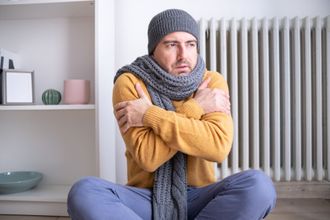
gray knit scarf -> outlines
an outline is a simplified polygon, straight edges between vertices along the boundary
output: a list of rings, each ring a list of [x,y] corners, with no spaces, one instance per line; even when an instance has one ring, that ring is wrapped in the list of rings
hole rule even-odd
[[[155,62],[151,56],[146,55],[136,59],[132,64],[123,67],[116,72],[115,81],[122,73],[129,72],[134,74],[143,80],[151,97],[153,104],[170,111],[176,111],[171,100],[183,100],[191,96],[198,88],[202,80],[205,69],[205,64],[199,55],[198,58],[197,65],[189,75],[185,76],[175,76],[170,74],[165,71]],[[172,158],[157,169],[154,175],[153,196],[153,220],[187,220],[187,191],[186,168],[186,155],[178,151]]]

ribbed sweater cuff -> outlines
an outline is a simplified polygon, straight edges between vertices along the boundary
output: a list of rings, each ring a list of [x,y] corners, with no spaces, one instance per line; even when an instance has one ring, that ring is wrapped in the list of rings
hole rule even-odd
[[[151,106],[146,112],[143,118],[143,124],[146,126],[150,127],[154,129],[158,127],[156,126],[159,125],[161,123],[162,119],[166,114],[163,113],[167,111],[161,108],[156,106]]]

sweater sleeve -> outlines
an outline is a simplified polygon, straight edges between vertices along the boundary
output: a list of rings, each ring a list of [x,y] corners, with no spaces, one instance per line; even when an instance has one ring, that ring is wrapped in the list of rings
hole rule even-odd
[[[137,127],[130,128],[125,134],[121,134],[125,143],[127,152],[141,168],[148,172],[153,172],[160,166],[174,156],[177,150],[167,147],[167,144],[163,141],[159,135],[155,134],[151,128],[147,126]],[[130,73],[125,73],[120,76],[116,81],[113,90],[113,105],[123,101],[134,100],[139,98],[134,86],[138,82],[141,84],[142,88],[146,94],[150,97],[145,86],[143,82]]]
[[[203,115],[200,119],[190,118],[184,117],[184,115],[173,112],[167,111],[156,106],[153,106],[148,109],[144,117],[144,124],[152,129],[155,135],[158,135],[165,144],[170,148],[187,154],[193,156],[205,159],[211,161],[222,162],[228,155],[230,151],[233,138],[233,122],[231,116],[220,112],[216,112]],[[226,82],[222,76],[218,73],[213,73],[208,74],[211,76],[211,83],[208,85],[212,88],[219,88],[228,91],[228,87]]]
[[[144,126],[131,128],[123,135],[127,151],[139,166],[143,169],[149,172],[153,172],[160,166],[174,156],[178,150],[189,155],[212,161],[220,162],[227,157],[230,150],[233,134],[233,125],[231,116],[218,112],[203,115],[201,108],[195,100],[191,99],[187,99],[179,108],[178,112],[167,111],[157,106],[153,106],[148,109],[143,119]],[[138,99],[139,98],[134,86],[139,81],[146,94],[148,94],[143,82],[139,80],[132,74],[123,74],[117,80],[114,86],[113,97],[113,104],[123,101]],[[228,91],[227,85],[224,79],[216,72],[211,75],[211,81],[209,85],[213,88],[220,88]]]
[[[186,117],[189,118],[197,119],[197,120],[201,119],[201,118],[204,113],[203,109],[200,106],[195,100],[191,98],[183,102],[183,104],[181,105],[176,106],[176,110],[175,112],[182,114]]]

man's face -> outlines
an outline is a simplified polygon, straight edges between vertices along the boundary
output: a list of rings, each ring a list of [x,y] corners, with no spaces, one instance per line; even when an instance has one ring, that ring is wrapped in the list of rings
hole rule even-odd
[[[173,75],[188,75],[194,68],[196,66],[198,54],[197,49],[197,43],[196,38],[192,35],[186,32],[174,32],[165,36],[157,45],[154,51],[153,56],[156,61],[164,70]]]

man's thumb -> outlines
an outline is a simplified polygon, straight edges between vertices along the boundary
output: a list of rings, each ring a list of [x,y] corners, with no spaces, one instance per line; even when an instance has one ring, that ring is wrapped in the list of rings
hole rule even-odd
[[[201,84],[198,89],[203,89],[207,88],[209,83],[211,79],[210,77],[209,77],[205,79]]]

